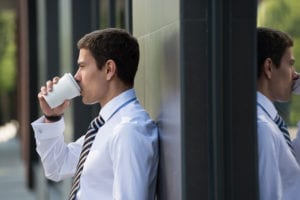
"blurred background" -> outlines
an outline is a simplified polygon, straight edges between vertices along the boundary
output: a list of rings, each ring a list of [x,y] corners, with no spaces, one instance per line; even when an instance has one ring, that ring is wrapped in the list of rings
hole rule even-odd
[[[16,55],[16,27],[17,29],[16,22],[16,11],[13,5],[11,5],[9,9],[1,9],[0,16],[0,36],[1,40],[0,47],[0,75],[1,73],[0,80],[0,106],[1,104],[0,123],[2,124],[8,122],[13,119],[16,119],[16,107],[14,106],[16,103],[16,66],[17,62]],[[13,0],[9,3],[13,4]]]
[[[225,3],[217,0],[206,1],[190,0],[54,0],[0,0],[0,199],[51,200],[65,199],[69,190],[71,180],[55,183],[45,179],[39,159],[35,151],[34,135],[29,124],[41,115],[36,97],[41,85],[54,76],[76,71],[78,51],[76,45],[78,39],[92,30],[110,27],[124,28],[133,33],[139,40],[141,52],[141,58],[135,86],[139,99],[159,125],[161,158],[159,167],[158,190],[158,200],[195,199],[257,199],[256,146],[256,132],[255,69],[255,26],[268,26],[288,32],[295,40],[296,69],[300,72],[300,68],[297,64],[300,57],[300,2],[296,0],[270,0],[248,1],[241,3],[237,0],[229,0]],[[82,106],[80,98],[76,98],[65,115],[66,123],[66,141],[73,141],[84,132],[90,121],[99,111],[99,106]],[[300,117],[300,96],[293,96],[291,102],[276,105],[293,130]]]

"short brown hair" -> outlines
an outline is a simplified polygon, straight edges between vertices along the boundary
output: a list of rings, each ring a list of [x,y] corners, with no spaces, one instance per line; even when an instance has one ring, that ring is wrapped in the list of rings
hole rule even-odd
[[[135,75],[137,71],[139,59],[139,46],[136,38],[135,38],[129,33],[125,30],[116,28],[109,28],[101,30],[97,30],[85,35],[78,41],[77,46],[80,49],[88,49],[96,61],[99,69],[101,70],[106,61],[110,59],[114,60],[117,66],[117,73],[119,78],[126,84],[133,86],[134,82]]]
[[[272,59],[272,60],[276,67],[280,66],[281,59],[285,52],[287,48],[292,47],[293,45],[293,40],[288,34],[278,30],[270,28],[264,27],[258,27],[257,30],[257,77],[261,77],[260,76],[262,72],[262,67],[266,59],[268,58]]]

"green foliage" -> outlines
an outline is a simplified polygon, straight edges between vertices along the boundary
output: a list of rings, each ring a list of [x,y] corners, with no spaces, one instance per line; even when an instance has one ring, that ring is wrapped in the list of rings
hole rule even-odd
[[[0,14],[0,92],[8,92],[12,91],[15,87],[16,65],[16,55],[15,32],[16,27],[15,20],[15,15],[13,11],[1,11]]]
[[[284,25],[288,18],[289,12],[290,14],[290,9],[289,7],[284,1],[280,0],[264,0],[260,5],[258,11],[258,26],[267,26],[275,28],[283,28]]]
[[[286,32],[292,36],[294,40],[294,55],[296,60],[296,70],[300,73],[300,63],[298,66],[297,63],[300,59],[300,0],[264,0],[259,4],[258,11],[257,26],[265,26],[275,28]],[[290,125],[295,125],[300,118],[300,96],[293,96],[290,103],[290,108],[285,111],[290,112],[289,115],[289,121],[288,119]]]

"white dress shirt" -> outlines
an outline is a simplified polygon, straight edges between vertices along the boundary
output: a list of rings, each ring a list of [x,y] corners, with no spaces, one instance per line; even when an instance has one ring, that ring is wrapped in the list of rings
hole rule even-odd
[[[300,199],[300,168],[298,163],[300,154],[300,139],[297,132],[297,136],[293,141],[293,147],[294,147],[297,160],[296,160],[289,147],[282,133],[274,121],[277,114],[277,111],[272,102],[265,96],[261,93],[257,91],[257,121],[258,147],[259,169],[259,178],[260,200],[295,200]],[[298,127],[300,125],[298,121]]]
[[[77,199],[84,200],[114,200],[154,200],[155,194],[158,160],[158,132],[156,124],[152,121],[147,113],[141,106],[136,98],[135,91],[131,89],[124,92],[110,101],[100,110],[100,114],[106,123],[99,129],[89,154],[84,165],[80,181],[80,188],[77,194]],[[43,116],[32,124],[35,134],[37,146],[37,151],[41,158],[46,176],[51,180],[58,181],[74,175],[79,158],[83,141],[83,136],[76,141],[67,145],[64,141],[64,119],[54,123],[43,123]]]

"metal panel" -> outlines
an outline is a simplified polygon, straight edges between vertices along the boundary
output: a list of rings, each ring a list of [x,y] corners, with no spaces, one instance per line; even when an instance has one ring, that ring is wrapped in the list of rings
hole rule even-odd
[[[50,0],[52,1],[47,1],[45,2],[45,6],[46,12],[44,13],[46,18],[45,26],[46,30],[46,45],[46,68],[46,74],[47,80],[51,79],[55,76],[60,76],[59,71],[60,64],[59,47],[59,37],[58,14],[58,0]]]
[[[211,93],[209,97],[211,103],[210,107],[211,119],[210,128],[211,144],[211,178],[212,182],[210,190],[210,197],[213,199],[258,199],[257,157],[256,134],[256,90],[255,67],[256,53],[255,55],[256,44],[255,40],[256,34],[256,2],[244,2],[241,4],[234,0],[224,3],[214,0],[209,5],[209,32],[210,60],[211,72],[210,89]]]

